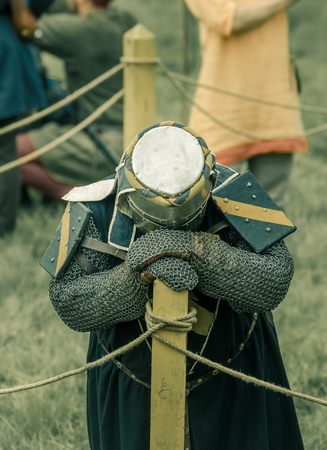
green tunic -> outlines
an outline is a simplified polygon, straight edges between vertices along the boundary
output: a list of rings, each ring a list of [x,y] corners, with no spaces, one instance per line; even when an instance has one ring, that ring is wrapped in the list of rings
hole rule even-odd
[[[122,55],[122,46],[123,34],[137,22],[129,13],[110,7],[104,11],[91,12],[84,16],[66,13],[56,14],[46,14],[38,22],[38,32],[32,42],[39,48],[60,57],[64,61],[69,92],[73,92],[83,86],[119,63]],[[59,181],[75,184],[85,184],[96,181],[114,172],[115,165],[101,151],[98,145],[89,136],[85,131],[81,131],[69,140],[42,156],[42,160],[53,177]],[[118,159],[123,150],[122,137],[123,107],[120,100],[96,121],[97,133],[105,145]],[[77,122],[87,117],[97,108],[122,88],[122,72],[120,72],[76,100],[73,104]],[[71,129],[73,125],[63,125],[52,122],[30,133],[37,149]]]

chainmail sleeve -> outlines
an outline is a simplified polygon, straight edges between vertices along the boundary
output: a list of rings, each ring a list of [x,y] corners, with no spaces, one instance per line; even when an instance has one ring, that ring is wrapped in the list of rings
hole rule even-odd
[[[147,300],[148,287],[141,279],[140,274],[124,263],[110,269],[110,259],[108,255],[80,247],[78,251],[99,270],[95,273],[89,274],[78,264],[76,260],[72,259],[61,278],[50,280],[49,294],[50,299],[56,311],[66,325],[74,330],[84,332],[101,330],[120,322],[133,320],[144,314]],[[101,238],[92,217],[91,217],[84,235],[100,240]]]
[[[242,239],[232,246],[215,236],[207,233],[194,233],[193,240],[193,251],[190,259],[190,263],[198,273],[199,281],[197,288],[203,293],[214,298],[220,298],[228,301],[231,307],[237,312],[264,312],[275,309],[286,296],[294,271],[293,260],[284,242],[278,242],[261,254],[253,253]]]

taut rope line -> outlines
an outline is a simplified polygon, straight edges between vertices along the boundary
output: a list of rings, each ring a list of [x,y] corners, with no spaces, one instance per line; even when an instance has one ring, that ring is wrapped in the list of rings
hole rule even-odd
[[[192,309],[189,314],[173,319],[165,319],[153,314],[150,304],[148,303],[145,317],[149,327],[147,331],[131,342],[95,361],[78,368],[41,381],[25,385],[10,388],[0,389],[0,395],[20,392],[44,386],[87,371],[100,366],[108,362],[112,359],[130,350],[152,336],[167,345],[193,359],[218,370],[226,374],[245,382],[289,396],[312,402],[323,406],[327,406],[327,400],[322,399],[293,391],[242,373],[211,361],[188,350],[183,349],[167,340],[161,337],[155,333],[158,329],[167,327],[174,330],[185,331],[190,329],[191,325],[194,321],[194,312]]]
[[[68,94],[65,98],[50,106],[29,116],[8,125],[0,129],[0,136],[9,132],[30,124],[45,117],[71,103],[87,92],[108,79],[122,69],[128,64],[159,64],[161,70],[168,78],[178,80],[182,82],[200,87],[227,95],[233,96],[245,100],[282,108],[327,115],[327,108],[311,106],[312,105],[299,105],[284,103],[248,95],[217,87],[198,82],[198,81],[184,75],[169,71],[160,61],[159,58],[141,58],[121,57],[121,63],[96,78],[71,94]],[[324,125],[308,130],[311,134],[315,134],[326,130]],[[184,98],[193,103],[195,103],[183,94]],[[262,138],[262,140],[270,140],[270,138]]]
[[[259,387],[263,387],[266,389],[283,394],[284,395],[301,399],[322,405],[323,406],[327,406],[327,400],[325,400],[304,394],[264,381],[252,376],[250,376],[229,368],[218,363],[213,362],[206,358],[198,355],[188,350],[183,349],[158,335],[155,332],[151,335],[155,338],[168,345],[172,348],[183,353],[187,356],[204,364],[219,371],[238,379],[246,383],[252,384]]]
[[[254,101],[266,104],[272,106],[277,106],[290,109],[300,109],[307,112],[323,114],[327,114],[327,109],[304,105],[300,106],[272,101],[242,94],[203,84],[200,84],[190,78],[170,72],[157,58],[151,59],[143,59],[127,58],[121,57],[122,63],[109,70],[86,85],[55,104],[47,108],[21,120],[4,127],[0,129],[0,136],[4,134],[36,121],[65,106],[73,101],[124,68],[128,64],[146,64],[144,63],[158,64],[158,71],[164,74],[187,101],[192,104],[206,115],[211,120],[218,125],[236,134],[242,135],[248,138],[256,140],[276,140],[296,138],[313,135],[327,131],[327,124],[317,126],[295,135],[277,136],[271,137],[258,135],[230,126],[211,114],[194,101],[192,96],[176,83],[176,79],[185,82],[223,93],[227,95],[233,95],[248,101]],[[31,154],[6,164],[0,167],[0,174],[19,165],[30,161],[45,153],[73,136],[91,123],[104,112],[102,108],[109,109],[117,100],[113,100],[124,91],[120,91],[107,102],[100,107],[82,122],[60,137]]]
[[[175,80],[171,75],[169,70],[164,66],[160,64],[159,70],[163,73],[176,88],[180,93],[189,103],[194,105],[198,109],[212,121],[223,128],[224,128],[235,134],[243,136],[250,139],[262,141],[269,141],[291,139],[300,138],[305,136],[309,136],[327,131],[327,124],[325,124],[306,130],[302,133],[292,135],[276,136],[265,136],[259,135],[242,130],[227,124],[211,114],[203,108],[203,107],[193,100],[193,97],[182,88]]]
[[[25,156],[18,159],[5,164],[0,167],[0,174],[20,165],[28,162],[35,159],[41,155],[47,152],[63,142],[70,138],[90,124],[99,117],[109,108],[114,104],[121,98],[123,97],[124,93],[123,89],[115,94],[98,108],[89,116],[71,129],[56,139],[37,150]]]
[[[68,95],[63,99],[52,105],[32,115],[22,119],[18,121],[8,125],[0,129],[0,136],[4,134],[22,127],[41,119],[63,107],[71,103],[79,97],[83,95],[108,79],[124,68],[126,64],[121,63],[101,75],[77,90],[72,93]]]
[[[48,385],[66,378],[83,373],[96,367],[103,365],[108,362],[112,359],[120,355],[125,353],[141,343],[148,338],[156,330],[162,327],[162,325],[158,324],[144,333],[134,340],[127,344],[97,360],[91,363],[88,363],[81,367],[76,369],[71,370],[53,377],[43,380],[25,385],[10,388],[0,389],[0,395],[10,394],[33,389]]]
[[[321,107],[316,107],[311,105],[297,104],[292,104],[270,100],[240,93],[215,86],[209,85],[204,83],[200,83],[196,80],[186,76],[170,71],[167,69],[171,77],[184,83],[200,87],[223,94],[223,95],[232,96],[248,101],[264,104],[266,105],[280,107],[285,109],[298,110],[305,112],[327,115],[327,108]]]

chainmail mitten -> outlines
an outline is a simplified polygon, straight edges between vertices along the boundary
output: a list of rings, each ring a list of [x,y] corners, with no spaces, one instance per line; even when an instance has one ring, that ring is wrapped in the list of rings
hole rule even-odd
[[[168,256],[189,260],[191,253],[191,233],[178,230],[160,229],[144,234],[134,242],[127,253],[125,262],[133,268],[139,270],[159,259]]]
[[[111,326],[116,323],[136,319],[144,314],[147,300],[148,286],[142,281],[140,273],[123,263],[111,269],[109,263],[109,256],[92,250],[81,247],[77,250],[85,256],[92,264],[96,266],[99,272],[90,275],[73,259],[70,263],[60,279],[51,279],[49,292],[51,301],[56,311],[63,321],[72,329],[83,332],[100,330]],[[100,240],[100,235],[91,216],[84,235]]]
[[[222,240],[218,236],[203,232],[194,233],[176,230],[163,230],[159,229],[141,237],[133,244],[126,257],[126,263],[139,270],[151,262],[168,255],[187,259],[198,275],[199,281],[197,288],[206,295],[227,300],[232,308],[238,312],[263,312],[274,309],[284,298],[288,290],[293,274],[293,261],[283,241],[276,244],[261,254],[256,254],[241,240],[237,241],[233,237],[234,246]]]
[[[198,273],[199,279],[198,289],[205,294],[215,298],[225,299],[236,312],[264,312],[274,309],[286,296],[293,274],[294,269],[292,257],[283,241],[278,242],[261,254],[253,253],[244,241],[240,241],[234,247],[216,237],[207,233],[193,233],[193,251],[189,261]]]
[[[198,283],[198,277],[196,272],[187,261],[173,257],[165,257],[148,265],[145,269],[145,273],[152,275],[160,280],[169,287],[175,291],[192,290]]]

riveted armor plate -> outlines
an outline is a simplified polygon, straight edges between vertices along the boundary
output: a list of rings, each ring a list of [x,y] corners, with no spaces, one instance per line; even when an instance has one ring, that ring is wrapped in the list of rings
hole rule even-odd
[[[245,173],[234,178],[229,182],[215,188],[212,193],[212,198],[216,205],[232,228],[236,230],[241,237],[246,241],[255,252],[260,253],[296,230],[295,225],[289,220],[285,214],[263,188],[249,170]]]
[[[68,202],[67,206],[55,235],[44,255],[40,262],[40,265],[55,278],[59,278],[67,266],[75,252],[81,240],[89,218],[92,213],[90,209],[86,207],[83,203],[72,203]]]

